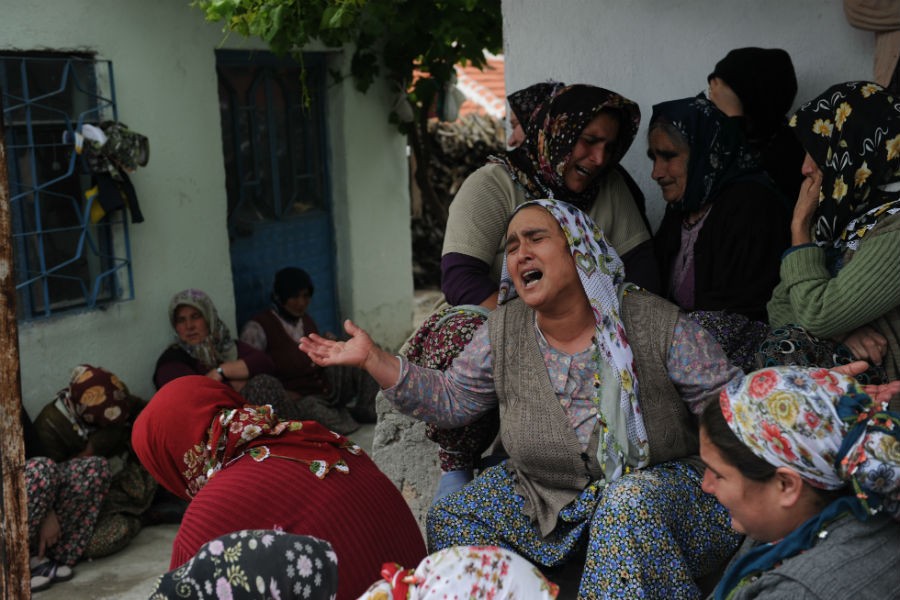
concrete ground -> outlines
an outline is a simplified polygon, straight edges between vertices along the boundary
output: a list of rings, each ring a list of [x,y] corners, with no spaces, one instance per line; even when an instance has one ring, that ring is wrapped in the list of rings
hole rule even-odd
[[[75,576],[72,580],[55,584],[48,589],[34,594],[35,600],[147,600],[154,587],[157,577],[168,570],[172,544],[178,529],[178,525],[158,525],[143,529],[133,541],[123,551],[105,558],[82,562],[74,567]],[[355,433],[348,436],[367,451],[371,453],[375,424],[364,425]],[[373,582],[379,575],[373,572]]]

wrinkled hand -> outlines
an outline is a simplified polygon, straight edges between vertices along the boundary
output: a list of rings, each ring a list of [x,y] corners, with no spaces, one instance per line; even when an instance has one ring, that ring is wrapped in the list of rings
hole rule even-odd
[[[811,243],[810,231],[814,216],[819,204],[819,199],[822,182],[822,172],[817,171],[803,180],[797,202],[795,206],[791,224],[792,245]]]
[[[854,357],[859,360],[864,360],[875,365],[881,365],[887,350],[887,339],[870,326],[862,326],[851,332],[839,340],[850,349]]]
[[[348,365],[363,368],[375,345],[368,333],[347,319],[344,324],[345,330],[351,338],[346,341],[331,340],[316,334],[301,337],[299,348],[308,355],[319,366]]]
[[[43,558],[47,549],[55,545],[59,540],[61,529],[58,518],[54,510],[51,509],[45,516],[40,525],[39,532],[39,540],[38,557]]]
[[[891,400],[900,397],[900,380],[896,380],[886,384],[876,385],[869,385],[863,386],[863,390],[877,403],[891,402]]]

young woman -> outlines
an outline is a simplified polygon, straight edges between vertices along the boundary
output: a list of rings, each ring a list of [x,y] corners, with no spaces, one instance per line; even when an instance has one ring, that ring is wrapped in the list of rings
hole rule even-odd
[[[760,543],[734,560],[716,590],[715,599],[790,598],[797,600],[836,598],[894,598],[900,588],[900,458],[900,414],[885,411],[886,402],[873,401],[852,378],[824,369],[804,367],[774,367],[752,373],[731,383],[722,394],[720,402],[709,405],[701,417],[701,456],[707,467],[703,487],[730,511],[733,528]]]

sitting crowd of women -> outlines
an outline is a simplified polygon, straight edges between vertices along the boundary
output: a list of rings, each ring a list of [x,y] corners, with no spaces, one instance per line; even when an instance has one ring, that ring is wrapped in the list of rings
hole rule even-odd
[[[175,541],[170,571],[160,579],[154,597],[259,594],[277,597],[397,598],[478,589],[485,597],[554,598],[559,592],[552,576],[574,566],[579,574],[577,598],[622,598],[891,597],[900,585],[900,411],[900,361],[900,103],[876,84],[856,81],[833,86],[786,118],[798,87],[789,56],[784,51],[745,47],[729,53],[709,76],[709,94],[658,103],[652,109],[646,150],[667,211],[652,236],[640,191],[619,163],[633,142],[641,119],[638,105],[610,89],[548,81],[510,95],[514,148],[469,176],[451,206],[441,265],[444,302],[396,356],[378,347],[365,331],[347,320],[345,340],[321,334],[307,311],[313,283],[302,269],[286,268],[276,275],[271,309],[254,316],[235,342],[205,293],[187,289],[172,298],[168,317],[178,339],[158,360],[154,380],[159,390],[147,406],[103,413],[112,424],[133,423],[132,450],[155,481],[188,504]],[[422,534],[401,493],[346,435],[371,415],[377,389],[397,410],[429,424],[428,435],[440,444],[443,476]],[[33,521],[33,547],[62,566],[78,559],[55,549],[50,500]],[[102,465],[83,465],[97,472],[90,531],[69,534],[82,555],[90,540],[112,477]],[[59,459],[71,464],[98,451],[91,420],[86,434]],[[78,400],[57,400],[58,410],[78,415]],[[480,460],[491,442],[498,453],[489,463]]]

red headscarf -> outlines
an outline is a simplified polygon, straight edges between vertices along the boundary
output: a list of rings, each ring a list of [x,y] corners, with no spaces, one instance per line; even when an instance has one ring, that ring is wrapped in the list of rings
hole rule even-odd
[[[157,481],[173,493],[185,499],[193,497],[217,472],[245,455],[259,461],[274,457],[302,462],[319,478],[323,478],[333,469],[347,474],[348,468],[341,455],[341,448],[359,455],[360,449],[349,440],[313,421],[281,421],[276,418],[270,406],[245,405],[245,399],[230,387],[203,376],[186,376],[175,379],[161,388],[135,421],[131,444],[142,463]]]

